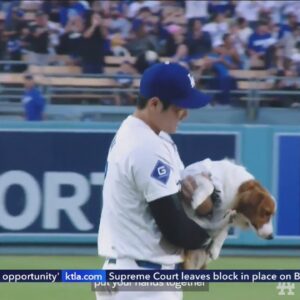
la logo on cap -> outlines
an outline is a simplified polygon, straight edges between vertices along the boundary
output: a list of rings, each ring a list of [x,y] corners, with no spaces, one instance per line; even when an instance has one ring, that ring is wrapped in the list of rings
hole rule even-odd
[[[191,85],[192,88],[195,87],[195,80],[191,74],[189,73],[188,75]]]

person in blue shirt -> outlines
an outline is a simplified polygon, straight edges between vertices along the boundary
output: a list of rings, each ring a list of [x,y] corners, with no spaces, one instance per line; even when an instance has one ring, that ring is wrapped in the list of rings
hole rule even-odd
[[[24,78],[24,84],[25,90],[22,102],[24,106],[25,114],[25,119],[29,121],[41,121],[43,118],[43,114],[45,107],[46,102],[45,99],[39,90],[35,85],[34,79],[32,75],[28,74],[26,74]]]
[[[210,87],[215,90],[220,90],[220,93],[217,93],[214,98],[215,102],[222,105],[227,105],[231,103],[230,91],[236,89],[237,87],[236,79],[230,75],[230,69],[238,69],[239,67],[238,65],[229,54],[224,45],[224,40],[228,39],[228,35],[225,35],[223,39],[214,43],[214,47],[213,52],[208,55],[208,59],[209,59],[212,65],[212,71],[215,76],[210,83]]]
[[[264,22],[260,22],[257,27],[256,31],[249,37],[248,45],[248,49],[250,57],[250,58],[254,58],[261,59],[265,62],[265,68],[269,68],[274,54],[274,45],[275,45],[277,41],[271,34],[268,25],[268,23]]]

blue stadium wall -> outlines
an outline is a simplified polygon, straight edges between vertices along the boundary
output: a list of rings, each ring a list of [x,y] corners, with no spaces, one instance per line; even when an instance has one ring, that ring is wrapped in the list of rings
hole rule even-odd
[[[99,222],[101,206],[101,195],[107,151],[118,125],[110,123],[45,123],[40,124],[34,123],[1,123],[0,131],[0,244],[36,243],[45,244],[95,244]],[[232,158],[243,164],[272,192],[277,202],[277,211],[274,223],[276,229],[274,241],[265,241],[257,238],[254,233],[246,231],[235,231],[225,243],[229,246],[300,246],[300,126],[236,125],[192,125],[184,124],[174,137],[184,162],[186,164],[209,157],[213,159]]]

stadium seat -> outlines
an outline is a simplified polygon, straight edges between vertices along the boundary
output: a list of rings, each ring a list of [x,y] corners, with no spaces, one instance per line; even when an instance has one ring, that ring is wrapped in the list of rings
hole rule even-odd
[[[268,76],[268,71],[266,70],[230,70],[230,75],[235,77],[239,79],[256,79],[254,78],[260,79],[264,78]]]
[[[238,81],[238,88],[242,90],[263,90],[268,89],[270,88],[268,83],[263,81]]]
[[[81,68],[77,66],[42,66],[30,65],[28,71],[33,74],[76,74],[81,74]]]
[[[136,59],[136,57],[132,56],[105,56],[105,57],[104,61],[107,68],[110,67],[114,67],[114,68],[118,67],[125,61],[129,61],[132,63],[134,63]],[[169,57],[159,57],[159,60],[162,62],[170,61],[172,59]],[[115,69],[108,69],[106,70],[110,73],[115,71]]]
[[[44,77],[42,82],[41,83],[45,85],[58,86],[67,86],[88,87],[95,87],[99,88],[112,87],[116,87],[117,85],[116,81],[114,79],[108,78],[90,78],[84,77],[86,78],[72,77]]]
[[[116,67],[110,66],[106,67],[104,67],[104,73],[107,74],[116,74],[119,70],[119,66]]]
[[[55,54],[57,55],[49,55],[49,63],[57,64],[60,65],[72,65],[72,61],[69,55],[61,55]],[[25,54],[23,55],[22,56],[22,61],[26,63],[29,63],[30,61],[30,54]]]
[[[129,56],[105,56],[104,63],[105,61],[105,65],[115,65],[119,66],[122,62],[126,61],[130,61],[130,62],[134,63],[135,59],[135,57]]]
[[[0,84],[5,85],[18,85],[23,84],[24,80],[24,76],[23,74],[11,73],[0,73]]]

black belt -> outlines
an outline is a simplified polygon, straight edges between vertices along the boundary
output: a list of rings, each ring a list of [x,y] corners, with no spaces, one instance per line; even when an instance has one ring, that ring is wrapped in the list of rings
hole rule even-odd
[[[141,260],[135,260],[136,263],[139,267],[153,269],[158,269],[158,270],[162,269],[162,265],[160,264],[147,261]],[[108,263],[115,264],[117,263],[117,259],[113,258],[109,258],[108,261]],[[176,264],[175,265],[175,269],[182,269],[182,263],[178,263]]]

